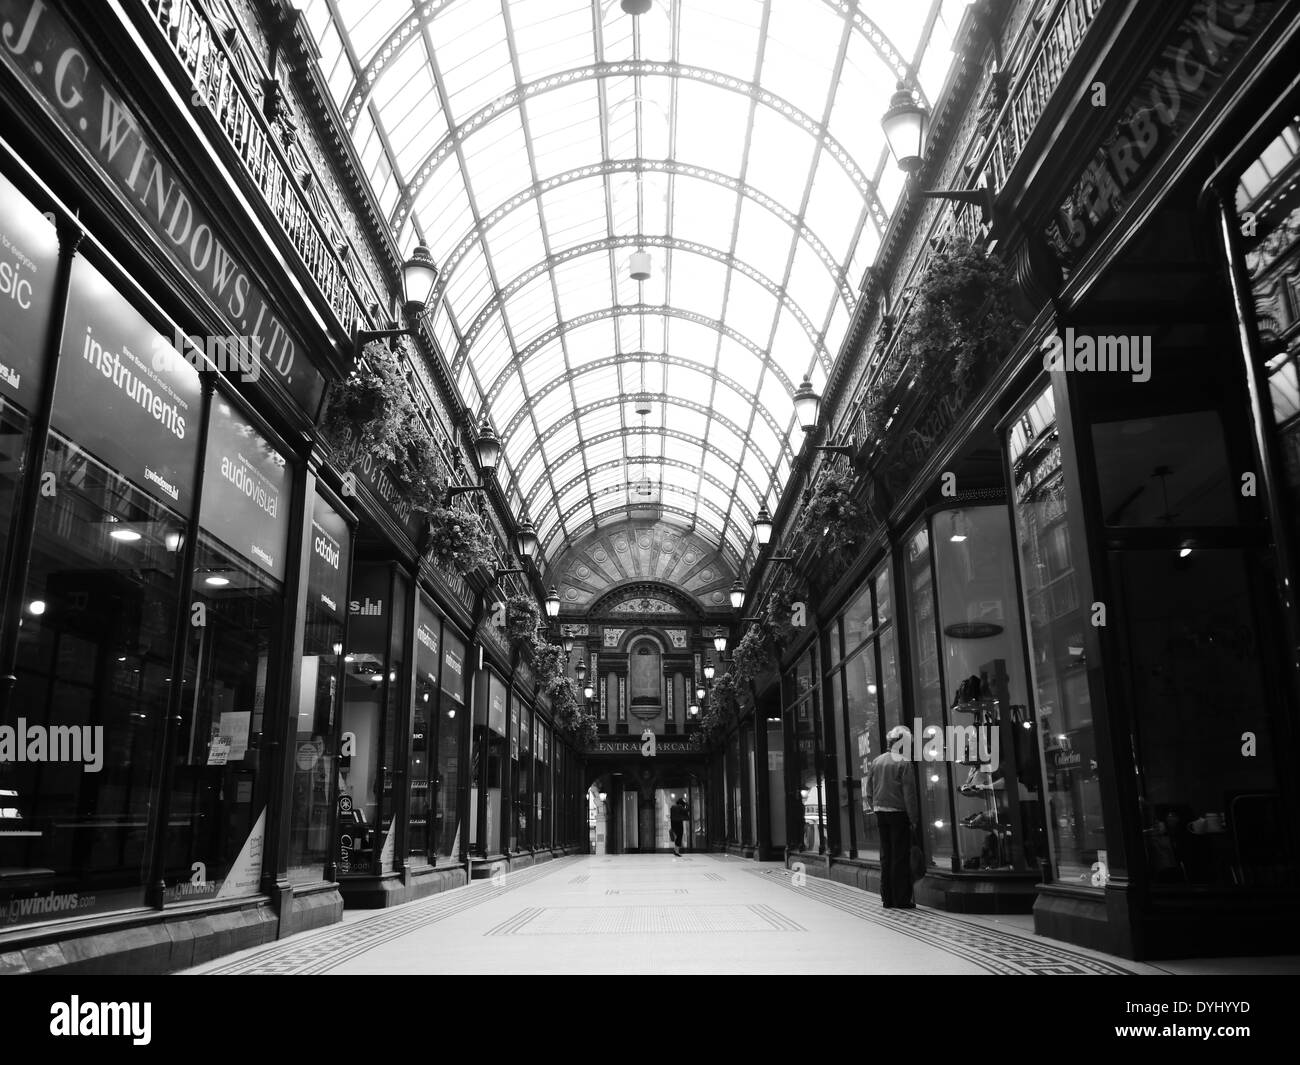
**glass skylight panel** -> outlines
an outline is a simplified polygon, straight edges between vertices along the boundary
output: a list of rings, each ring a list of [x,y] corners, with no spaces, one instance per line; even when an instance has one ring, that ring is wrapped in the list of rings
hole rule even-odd
[[[618,347],[624,352],[643,351],[663,351],[665,346],[665,331],[668,320],[661,314],[636,314],[628,313],[617,316]]]
[[[508,9],[522,79],[526,82],[535,81],[557,72],[581,66],[591,61],[592,37],[592,6],[588,0],[513,0]]]
[[[771,350],[772,360],[783,369],[789,379],[797,383],[802,377],[815,357],[815,346],[794,315],[783,309],[779,316],[777,328]]]
[[[503,320],[499,312],[495,312],[489,319],[475,341],[471,354],[476,374],[485,387],[495,380],[509,365],[513,353]]]
[[[405,49],[381,74],[371,94],[370,103],[383,117],[386,132],[403,173],[409,173],[446,133],[446,121],[441,112],[441,105],[423,49],[417,45]]]
[[[523,493],[526,499],[531,498],[534,490],[540,479],[544,477],[546,473],[544,456],[539,448],[519,470],[519,482]],[[520,436],[521,440],[526,439],[530,433],[526,433],[521,430]]]
[[[664,390],[669,396],[688,398],[700,403],[708,403],[713,381],[706,373],[679,366],[668,367],[666,386]]]
[[[737,425],[746,425],[753,410],[753,401],[722,380],[715,381],[711,404],[714,410]]]
[[[355,81],[353,68],[345,51],[341,46],[331,65],[327,66],[322,65],[322,69],[326,71],[326,82],[331,95],[337,104],[345,99],[351,86]]]
[[[545,332],[557,324],[553,292],[549,273],[543,272],[513,292],[505,304],[505,313],[517,343],[524,346],[535,337]]]
[[[488,274],[488,265],[480,242],[475,242],[469,252],[461,258],[454,272],[447,278],[446,295],[453,308],[460,308],[461,315],[468,322],[478,315],[488,301],[491,279]]]
[[[756,383],[763,366],[762,358],[732,337],[722,336],[719,343],[718,359],[717,366],[721,372],[740,381]]]
[[[742,470],[757,484],[761,486],[766,484],[772,479],[769,470],[769,465],[762,456],[751,448],[747,448],[743,453],[739,463]],[[783,485],[788,477],[788,464],[786,475],[777,478]]]
[[[865,199],[843,168],[829,152],[823,152],[818,161],[812,192],[804,219],[838,262],[847,260],[854,226]]]
[[[487,213],[531,182],[527,152],[519,111],[515,109],[495,119],[463,142],[462,148],[471,187],[481,214]]]
[[[906,182],[906,176],[897,166],[887,165],[882,173],[877,186],[877,194],[887,213],[892,216],[898,203]]]
[[[579,443],[579,434],[577,426],[574,422],[570,421],[559,428],[546,442],[546,451],[549,456],[562,454]],[[539,423],[543,425],[543,431],[546,431],[546,427],[554,424],[554,419],[542,420],[539,416]]]
[[[705,451],[702,465],[704,472],[729,485],[735,477],[736,471],[734,460],[730,462],[711,451]]]
[[[881,237],[869,214],[863,221],[861,232],[850,261],[847,278],[851,286],[856,290],[865,275],[867,267],[874,262],[881,243]]]
[[[544,541],[548,539],[552,533],[558,531],[559,521],[559,512],[551,508],[545,515],[540,517],[537,525],[539,537]]]
[[[829,270],[824,262],[809,245],[801,243],[797,249],[787,285],[787,291],[793,300],[818,327],[823,326],[833,301],[842,305],[843,301],[837,279]]]
[[[566,261],[556,266],[553,270],[560,314],[566,319],[572,319],[609,305],[612,288],[607,251],[600,249]]]
[[[681,176],[676,179],[672,210],[672,232],[688,239],[726,251],[730,248],[738,199],[737,194],[728,188],[711,182]]]
[[[741,205],[735,252],[736,257],[764,275],[778,279],[783,275],[796,232],[784,221],[753,199],[745,198]]]
[[[541,398],[536,400],[533,406],[534,417],[543,430],[564,415],[572,411],[572,399],[567,389],[561,388],[553,391]]]
[[[671,49],[672,25],[669,14],[674,4],[660,2],[652,4],[650,11],[635,20],[638,37],[638,53],[640,58],[648,60],[668,60],[672,58]]]
[[[631,279],[629,262],[631,249],[618,249],[614,252],[617,271],[617,301],[620,305],[631,306],[639,304],[662,305],[666,299],[667,276],[663,267],[667,254],[660,248],[647,248],[652,260],[652,274],[648,281],[641,282]]]
[[[670,436],[663,439],[663,453],[666,457],[689,463],[696,464],[700,461],[702,449],[699,443],[691,443],[675,437]]]
[[[600,19],[599,36],[601,43],[601,53],[598,59],[603,62],[616,62],[634,58],[634,37],[633,28],[636,20],[628,17],[622,13],[618,4],[605,0],[599,4]]]
[[[590,370],[575,378],[573,384],[579,403],[588,403],[599,399],[617,396],[620,392],[619,376],[615,365],[606,365]]]
[[[584,81],[545,92],[528,100],[524,106],[539,177],[546,179],[579,167],[595,164],[602,158],[602,147],[599,135],[599,107],[595,81]]]
[[[672,252],[671,263],[670,301],[673,306],[683,308],[714,319],[720,318],[723,305],[723,294],[729,268],[725,263],[696,253],[677,249]]]
[[[681,79],[678,85],[676,159],[729,174],[739,174],[750,110],[750,97],[737,92],[722,90],[691,79]]]
[[[540,200],[541,212],[546,224],[553,253],[570,247],[588,242],[608,234],[605,210],[604,183],[600,176],[563,184],[545,193]]]
[[[681,26],[679,41],[680,60],[683,64],[712,68],[746,81],[754,80],[763,6],[762,0],[710,0],[696,1],[679,7]]]
[[[525,454],[532,439],[532,433],[521,428],[521,430],[515,433],[503,441],[503,451],[507,462],[513,467],[517,467]]]
[[[542,238],[542,231],[535,203],[527,202],[506,216],[500,223],[488,230],[486,238],[494,270],[503,284],[522,274],[530,267],[546,257],[546,251]]]
[[[715,417],[711,422],[709,433],[709,442],[725,454],[732,455],[741,453],[744,443],[740,436],[721,420]],[[737,431],[744,432],[748,424],[748,419],[736,426]]]
[[[457,346],[453,325],[445,299],[439,302],[439,304],[433,319],[433,329],[435,337],[441,347],[444,357],[450,361],[454,356]]]
[[[837,299],[835,302],[825,336],[826,347],[834,356],[838,354],[850,321],[850,315],[843,302]]]
[[[503,424],[508,423],[523,407],[525,400],[523,385],[517,372],[512,371],[506,375],[505,379],[494,405],[494,413],[499,415]]]
[[[783,114],[769,107],[759,106],[754,117],[754,131],[751,139],[745,180],[748,185],[778,201],[793,214],[797,214],[808,179],[808,174],[818,142],[815,135],[805,130]]]
[[[421,189],[414,206],[425,240],[437,262],[442,261],[464,233],[467,220],[472,217],[463,179],[455,158],[443,162]]]
[[[558,500],[558,505],[561,512],[566,512],[586,496],[591,491],[585,479],[561,495]]]
[[[931,102],[938,98],[952,64],[951,43],[966,6],[963,0],[945,0],[939,17],[936,21],[924,56],[920,64],[918,79],[923,90]]]
[[[585,468],[582,454],[580,450],[547,471],[549,475],[544,482],[540,498],[544,498],[552,493],[552,483],[556,489],[580,477],[585,477]]]
[[[681,397],[670,396],[664,407],[665,422],[674,430],[692,437],[703,438],[708,421],[708,415],[684,406],[674,401]],[[691,402],[702,402],[703,397],[690,397]]]
[[[582,414],[579,419],[580,432],[584,438],[596,436],[603,432],[620,427],[623,423],[623,413],[617,397],[612,400],[605,400],[606,405],[589,410]],[[586,397],[580,395],[579,400],[581,403]]]
[[[780,440],[767,421],[760,417],[755,417],[750,431],[751,445],[770,461],[774,463],[782,447]],[[784,421],[778,420],[777,424],[784,426]]]
[[[824,3],[776,3],[771,5],[760,81],[765,89],[783,98],[816,121],[821,120],[835,67],[836,58],[845,27],[843,18]]]
[[[487,104],[511,91],[515,83],[499,4],[453,3],[441,12],[427,31],[427,36],[436,45],[436,59],[449,99],[450,110],[456,122],[460,124]]]
[[[741,514],[737,516],[737,520],[743,519],[748,523],[752,524],[752,519],[758,508],[758,500],[756,495],[743,479],[738,479],[734,490],[736,500],[740,503]]]
[[[377,0],[369,4],[362,0],[352,0],[339,5],[340,15],[344,20],[355,54],[363,63],[371,57],[378,45],[387,40],[402,20],[410,14],[410,0]]]
[[[727,305],[727,322],[743,323],[748,336],[761,346],[765,346],[779,305],[779,299],[764,287],[746,275],[733,271]],[[780,284],[780,278],[771,279]]]
[[[475,382],[471,364],[467,361],[461,367],[457,375],[457,383],[462,396],[470,406],[474,405],[481,397]]]

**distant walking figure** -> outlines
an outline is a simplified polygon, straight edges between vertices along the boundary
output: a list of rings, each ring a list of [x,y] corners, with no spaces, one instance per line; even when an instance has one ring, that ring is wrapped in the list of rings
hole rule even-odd
[[[685,798],[681,798],[670,808],[670,834],[673,842],[675,855],[680,857],[685,824],[689,819],[689,814]]]
[[[880,893],[884,908],[915,908],[910,865],[911,833],[919,824],[915,778],[911,759],[890,749],[874,759],[870,765],[865,790],[876,816],[880,839],[881,867]],[[896,726],[887,733],[886,741],[893,748],[897,743],[903,750],[910,750],[911,732],[903,726]]]

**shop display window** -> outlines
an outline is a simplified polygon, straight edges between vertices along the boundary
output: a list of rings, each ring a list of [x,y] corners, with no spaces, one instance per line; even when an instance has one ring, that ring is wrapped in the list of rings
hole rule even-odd
[[[914,701],[912,720],[900,722],[912,732],[913,748],[924,750],[924,745],[943,733],[945,722],[938,642],[937,638],[930,530],[925,521],[907,536],[904,546],[909,632],[912,655],[912,686]],[[946,869],[955,866],[952,822],[950,774],[946,763],[940,762],[918,763],[917,770],[921,793],[920,816],[927,861],[931,867]]]
[[[536,737],[534,771],[534,810],[536,846],[543,849],[551,846],[552,838],[550,832],[550,775],[549,754],[550,728],[539,718],[536,722]],[[635,819],[633,833],[628,839],[635,839]],[[631,807],[635,812],[635,802]]]
[[[58,434],[52,434],[43,465],[58,490],[38,499],[30,570],[24,597],[12,707],[22,709],[3,724],[16,729],[20,716],[25,731],[63,729],[60,760],[7,760],[0,765],[0,862],[5,874],[0,893],[0,926],[142,905],[149,866],[150,819],[156,804],[158,745],[171,687],[184,523],[177,514]],[[139,534],[131,538],[113,537],[118,530]]]
[[[928,763],[918,768],[927,778],[943,772],[952,776],[957,850],[962,870],[1037,870],[1048,857],[1042,799],[1042,777],[1039,747],[1029,702],[1010,524],[1006,508],[999,505],[943,510],[931,516],[943,663],[949,705],[942,742],[943,763]]]
[[[340,875],[367,874],[391,869],[395,866],[394,803],[394,772],[397,740],[396,727],[402,676],[402,644],[407,597],[404,581],[388,563],[357,564],[352,582],[339,757],[338,838],[338,867]]]
[[[444,624],[442,642],[442,657],[436,741],[437,746],[436,803],[433,813],[438,858],[459,858],[461,851],[461,746],[468,717],[464,710],[464,688],[465,644]]]
[[[408,812],[407,843],[408,865],[428,865],[434,860],[436,853],[433,812],[435,795],[433,775],[436,764],[436,732],[439,709],[439,677],[442,619],[426,595],[420,594],[415,631],[415,681],[412,695],[408,766]]]
[[[1082,603],[1079,588],[1088,584],[1079,502],[1067,488],[1064,464],[1075,460],[1065,455],[1056,422],[1055,399],[1050,385],[1026,406],[1007,431],[1013,508],[1033,691],[1033,729],[1041,745],[1047,824],[1059,879],[1099,887],[1106,861],[1099,761],[1085,651],[1085,629],[1090,623],[1087,604]]]
[[[810,648],[787,672],[784,688],[788,708],[786,712],[792,718],[796,757],[795,775],[800,812],[797,823],[800,836],[799,849],[815,853],[824,853],[828,844],[827,835],[826,792],[822,771],[822,741],[820,721],[820,702],[815,681],[817,674],[815,648]]]
[[[343,519],[318,495],[312,507],[311,542],[301,680],[293,740],[295,748],[290,809],[288,876],[294,882],[320,881],[330,858],[329,836],[336,771],[336,728],[341,707],[343,642],[351,532]]]

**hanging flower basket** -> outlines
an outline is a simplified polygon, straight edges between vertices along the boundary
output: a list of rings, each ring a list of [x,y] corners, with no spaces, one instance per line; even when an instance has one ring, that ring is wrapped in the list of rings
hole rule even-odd
[[[539,639],[534,642],[532,649],[532,659],[534,670],[543,690],[548,690],[565,675],[564,652],[560,646]]]
[[[476,515],[461,509],[438,506],[429,511],[426,557],[437,567],[464,575],[478,568],[492,565],[494,561],[493,546],[482,525],[481,519]]]
[[[917,286],[917,293],[903,323],[900,346],[925,387],[937,389],[972,378],[981,379],[1010,350],[1023,327],[1013,307],[1014,280],[1008,268],[997,255],[987,254],[983,248],[968,240],[956,240],[931,257]]]
[[[749,628],[737,645],[733,654],[733,672],[728,676],[734,676],[737,684],[743,685],[767,670],[773,662],[772,644],[770,628],[765,619]]]
[[[556,729],[569,738],[580,751],[593,746],[598,737],[598,726],[594,716],[586,712],[574,680],[570,677],[562,677],[552,683],[549,689],[553,719]]]
[[[352,466],[368,455],[376,465],[388,469],[414,508],[427,514],[438,506],[447,482],[447,475],[437,449],[416,408],[399,360],[382,342],[367,343],[358,362],[346,379],[332,384],[322,425],[323,436],[335,451],[348,455]]]
[[[531,597],[522,595],[510,597],[506,605],[506,632],[512,641],[522,641],[531,646],[537,641],[539,627],[541,619],[537,604]]]
[[[823,558],[837,553],[855,540],[862,524],[862,513],[852,498],[854,483],[853,475],[836,467],[830,467],[821,474],[801,515],[796,530],[796,536],[805,542],[815,544]]]

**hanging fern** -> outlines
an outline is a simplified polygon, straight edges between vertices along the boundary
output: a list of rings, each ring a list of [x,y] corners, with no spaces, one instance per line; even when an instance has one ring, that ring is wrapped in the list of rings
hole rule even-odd
[[[462,575],[494,563],[493,545],[477,515],[460,509],[438,506],[429,511],[426,556],[436,566]]]
[[[568,736],[579,750],[584,750],[594,745],[598,737],[598,726],[594,716],[586,711],[573,678],[562,677],[552,683],[549,689],[554,724],[557,730]]]
[[[370,342],[347,378],[331,386],[322,427],[323,436],[335,451],[348,455],[352,466],[368,455],[374,463],[388,470],[414,509],[427,513],[438,507],[448,479],[438,450],[417,410],[398,358],[381,342]]]
[[[817,544],[823,557],[833,555],[854,541],[862,529],[863,523],[861,511],[852,498],[854,483],[852,475],[835,467],[830,467],[821,474],[801,515],[796,530],[796,538]]]
[[[765,619],[750,627],[737,645],[733,655],[733,675],[740,686],[745,684],[768,669],[773,660],[771,633]]]
[[[531,596],[522,595],[511,596],[506,605],[506,632],[512,641],[522,641],[531,646],[537,642],[538,630],[541,621],[540,610]]]
[[[947,381],[957,383],[972,377],[982,378],[988,369],[1007,354],[1023,327],[1015,312],[1012,298],[1014,279],[1001,259],[968,240],[956,240],[932,256],[918,282],[916,295],[903,323],[900,346],[927,388],[942,389]]]
[[[553,685],[565,675],[564,652],[560,646],[539,639],[534,642],[532,649],[532,658],[534,670],[542,688],[549,691]]]

